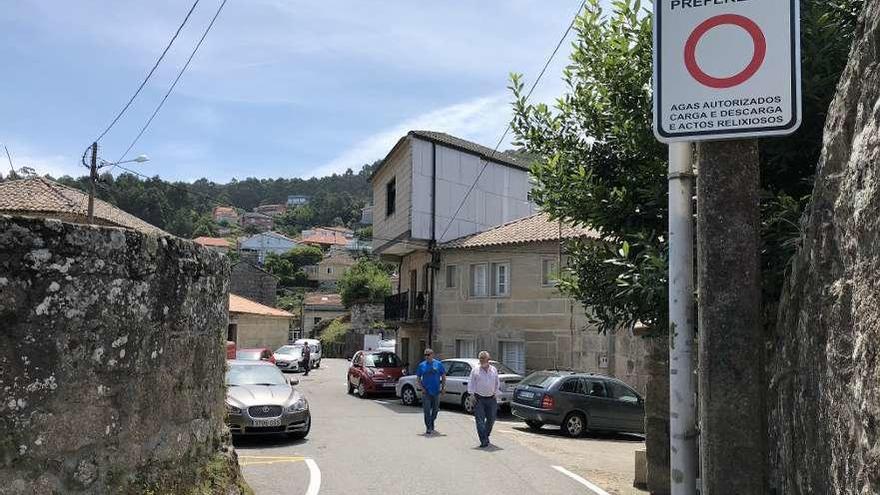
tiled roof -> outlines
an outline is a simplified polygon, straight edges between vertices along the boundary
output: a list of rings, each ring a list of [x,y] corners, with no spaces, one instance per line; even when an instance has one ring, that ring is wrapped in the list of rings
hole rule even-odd
[[[315,293],[313,294],[308,294],[304,300],[304,305],[317,306],[342,306],[341,296],[338,294],[329,294]]]
[[[36,215],[83,223],[87,222],[88,210],[88,195],[78,190],[41,177],[0,182],[0,212],[25,215]],[[94,198],[94,217],[104,223],[152,234],[169,235],[164,231],[102,200]]]
[[[441,244],[440,249],[463,249],[525,243],[553,241],[560,238],[559,222],[551,221],[546,213],[539,213],[534,215],[516,220],[486,231],[466,236]],[[599,233],[590,229],[568,225],[563,223],[561,237],[567,239],[581,237],[600,238]]]
[[[252,314],[264,316],[294,318],[293,314],[283,310],[266,306],[240,296],[229,293],[229,311],[233,313],[239,313]]]
[[[229,241],[224,238],[206,237],[200,237],[193,239],[193,243],[194,242],[203,246],[210,247],[221,247],[226,248],[230,247]]]
[[[506,152],[494,152],[491,148],[444,133],[440,132],[419,130],[409,131],[409,135],[418,137],[428,141],[458,149],[477,155],[484,159],[505,164],[525,170],[529,170],[529,164],[516,156]]]
[[[315,231],[310,233],[307,235],[302,235],[300,242],[307,244],[336,245],[346,246],[349,242],[345,235],[339,232],[328,230],[316,229]]]

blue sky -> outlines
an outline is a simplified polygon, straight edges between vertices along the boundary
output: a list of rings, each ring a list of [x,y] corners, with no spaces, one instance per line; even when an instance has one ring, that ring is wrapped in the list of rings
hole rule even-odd
[[[366,1],[229,0],[204,45],[156,120],[129,156],[146,153],[152,161],[135,165],[142,173],[189,181],[205,176],[217,181],[249,177],[306,177],[344,171],[383,157],[398,138],[411,128],[445,131],[491,147],[498,140],[510,116],[508,72],[522,72],[530,84],[572,18],[580,0],[516,0],[420,2],[396,0]],[[0,141],[13,152],[17,168],[26,165],[53,175],[85,173],[79,162],[83,149],[94,140],[135,90],[192,4],[190,0],[117,1],[85,0],[6,1],[0,19],[0,59],[5,70],[0,82]],[[101,142],[103,158],[116,161],[162,97],[221,0],[202,0],[174,47],[129,112]],[[561,72],[570,52],[567,42],[536,93],[535,100],[550,102],[562,91]]]

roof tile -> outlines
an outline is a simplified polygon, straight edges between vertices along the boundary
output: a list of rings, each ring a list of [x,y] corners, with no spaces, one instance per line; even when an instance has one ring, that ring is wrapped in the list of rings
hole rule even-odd
[[[293,318],[293,314],[283,310],[263,305],[243,297],[229,293],[229,312],[251,314],[265,316]]]
[[[560,222],[550,220],[547,213],[540,213],[516,220],[492,229],[463,237],[439,245],[440,249],[464,249],[525,243],[553,241],[560,238],[567,239],[582,237],[599,238],[599,233],[591,229],[563,224],[560,237]]]

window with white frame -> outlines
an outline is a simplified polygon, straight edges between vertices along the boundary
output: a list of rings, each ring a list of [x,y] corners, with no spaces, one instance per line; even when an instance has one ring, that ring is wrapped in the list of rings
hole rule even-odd
[[[493,281],[492,290],[492,295],[496,297],[501,297],[508,296],[510,292],[510,267],[509,263],[492,263],[492,277]]]
[[[458,271],[456,265],[447,265],[446,267],[445,288],[456,288],[458,285]]]
[[[475,341],[472,339],[456,339],[455,344],[455,357],[462,358],[476,358],[476,350]]]
[[[558,260],[555,258],[546,258],[542,260],[542,278],[541,282],[543,286],[556,286],[559,274],[559,269]]]
[[[470,266],[470,295],[473,297],[488,297],[489,280],[488,263],[483,263],[481,264],[475,264]]]
[[[514,341],[499,341],[499,352],[498,356],[500,361],[520,374],[524,374],[526,370],[526,363],[525,346],[524,342]]]

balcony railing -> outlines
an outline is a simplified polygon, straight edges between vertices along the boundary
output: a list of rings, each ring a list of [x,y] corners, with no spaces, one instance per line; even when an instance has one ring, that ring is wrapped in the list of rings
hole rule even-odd
[[[391,295],[385,299],[385,321],[391,321],[412,322],[423,321],[428,317],[429,294],[425,292],[405,292]]]

